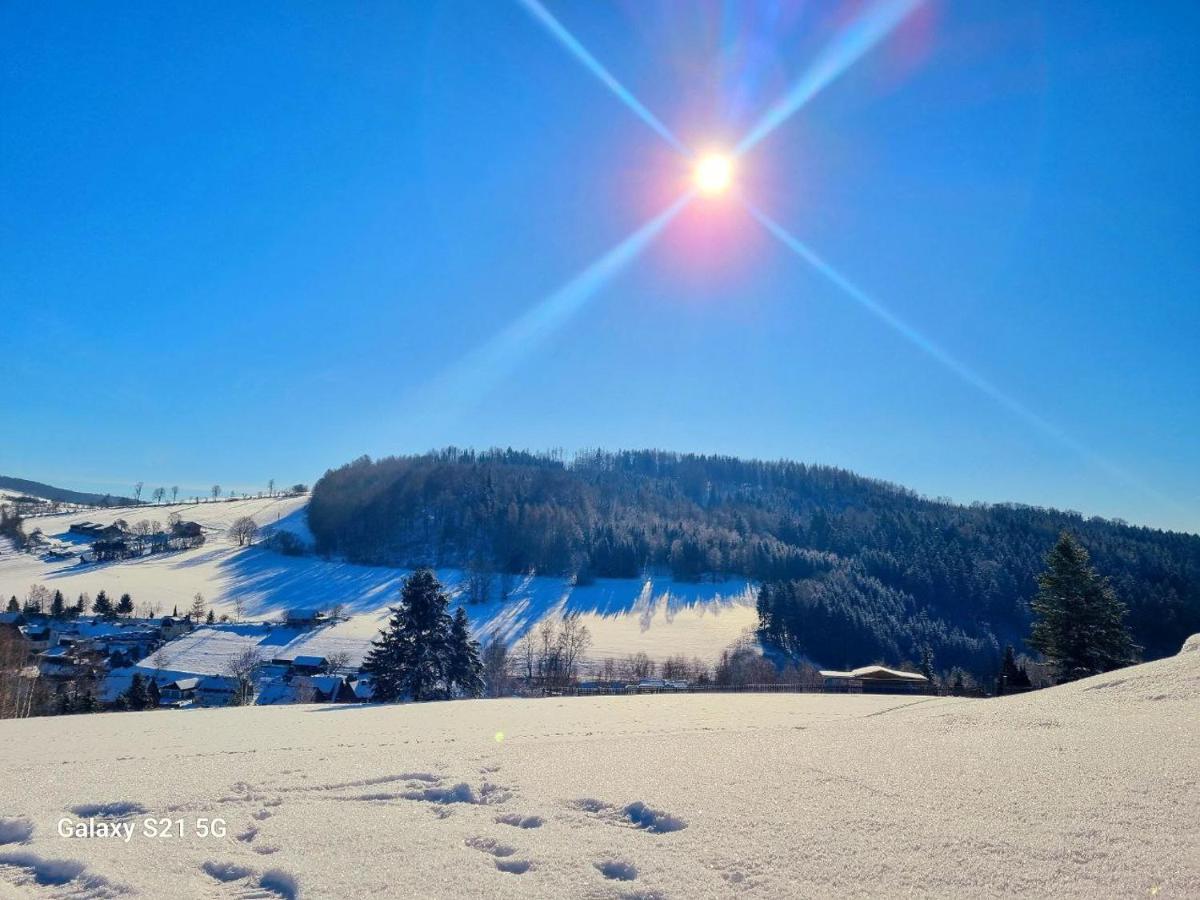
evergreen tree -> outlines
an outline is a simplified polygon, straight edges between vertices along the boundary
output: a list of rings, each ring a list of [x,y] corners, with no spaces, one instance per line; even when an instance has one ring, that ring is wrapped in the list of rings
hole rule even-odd
[[[102,588],[98,593],[92,603],[92,612],[97,615],[107,617],[112,614],[112,604],[106,593]]]
[[[1068,532],[1063,532],[1054,548],[1047,556],[1047,569],[1038,578],[1039,589],[1031,605],[1035,620],[1028,644],[1043,653],[1055,669],[1060,683],[1074,680],[1132,664],[1138,651],[1124,623],[1125,607],[1117,598],[1109,583],[1091,567],[1087,551]]]
[[[93,695],[89,691],[78,700],[78,711],[86,713],[90,713],[98,711],[99,705]]]
[[[87,604],[86,595],[81,593],[78,598],[77,602],[74,607],[75,615],[83,615],[87,609]]]
[[[205,619],[206,623],[211,625],[215,623],[215,616],[214,611],[210,609],[207,614]]]
[[[20,612],[21,608],[15,595],[8,601],[6,609],[8,613]]]
[[[933,650],[927,643],[923,648],[919,669],[920,672],[929,682],[931,686],[934,682],[935,674]]]
[[[153,677],[147,680],[147,706],[151,709],[158,709],[161,698],[160,691],[157,682]]]
[[[133,710],[142,710],[146,708],[149,702],[149,698],[144,680],[140,673],[135,672],[132,677],[130,685],[124,695],[127,708]]]
[[[1017,664],[1013,647],[1009,644],[1005,650],[1001,670],[1001,689],[1024,688],[1030,688],[1032,684],[1025,669]]]
[[[480,657],[479,644],[470,636],[469,625],[465,610],[460,605],[452,619],[449,642],[449,662],[448,679],[461,696],[477,697],[482,694],[484,686],[482,675],[483,667]]]
[[[364,660],[363,671],[372,677],[374,699],[386,702],[404,699],[415,701],[437,699],[447,695],[451,621],[447,612],[449,598],[431,570],[423,567],[407,577],[402,588],[400,605],[392,608],[388,626],[372,644],[372,649]]]
[[[115,608],[115,613],[120,616],[126,617],[132,614],[134,610],[134,606],[130,594],[124,593],[120,598]]]
[[[64,692],[58,696],[57,703],[57,713],[61,716],[75,712],[75,708],[70,695]]]
[[[65,605],[63,596],[60,590],[56,590],[54,594],[51,606],[51,616],[55,618],[63,618],[65,611]]]

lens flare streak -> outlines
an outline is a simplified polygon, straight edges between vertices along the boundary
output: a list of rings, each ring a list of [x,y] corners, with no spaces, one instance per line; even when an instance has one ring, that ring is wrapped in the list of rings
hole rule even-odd
[[[583,65],[597,77],[615,96],[665,140],[678,152],[689,157],[693,154],[682,142],[600,63],[538,0],[516,0],[532,15]]]
[[[923,4],[925,0],[882,0],[858,17],[826,48],[809,68],[745,135],[735,149],[735,154],[740,155],[750,150],[775,130],[888,36],[913,12]]]
[[[495,337],[449,371],[431,393],[436,397],[439,415],[445,416],[456,407],[459,413],[479,399],[590,301],[599,292],[639,257],[694,197],[694,192],[687,192],[667,208],[611,249],[582,272],[518,318]]]
[[[745,202],[750,214],[786,247],[811,266],[846,295],[965,382],[983,393],[1007,410],[1088,462],[1112,476],[1152,495],[1156,492],[1114,464],[1100,456],[1053,424],[1032,411],[952,356],[870,296],[817,255],[813,250],[752,204]]]

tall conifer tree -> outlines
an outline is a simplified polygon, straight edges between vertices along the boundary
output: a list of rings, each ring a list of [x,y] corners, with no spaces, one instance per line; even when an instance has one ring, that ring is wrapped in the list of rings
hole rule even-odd
[[[374,698],[385,702],[403,699],[417,701],[439,699],[448,695],[450,684],[449,676],[451,621],[448,614],[449,598],[431,569],[424,568],[416,571],[406,579],[402,588],[400,604],[392,609],[388,626],[372,644],[373,648],[364,661],[363,670],[372,677]]]
[[[1060,683],[1086,677],[1131,664],[1138,650],[1124,622],[1126,608],[1118,599],[1108,582],[1091,567],[1087,550],[1065,531],[1047,557],[1047,569],[1038,578],[1039,590],[1031,605],[1035,620],[1028,644],[1042,652],[1054,667]]]
[[[468,620],[464,609],[460,606],[456,611],[451,624],[449,644],[449,679],[455,689],[465,697],[477,697],[482,694],[484,686],[482,675],[483,667],[480,657],[479,644],[471,637]]]

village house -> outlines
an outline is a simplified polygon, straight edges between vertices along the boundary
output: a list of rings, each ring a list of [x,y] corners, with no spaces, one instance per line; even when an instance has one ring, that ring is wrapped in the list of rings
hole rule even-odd
[[[328,669],[328,663],[325,657],[317,656],[301,655],[294,658],[291,662],[291,670],[294,675],[309,676],[320,675]]]
[[[196,695],[202,679],[195,676],[172,680],[161,685],[159,689],[160,693],[160,705],[165,707],[180,708],[194,704],[196,700]]]
[[[321,609],[302,608],[287,609],[285,622],[288,627],[303,628],[308,628],[328,621],[327,617]]]
[[[31,653],[38,653],[48,648],[51,644],[52,632],[50,626],[43,621],[30,621],[19,627],[20,632],[26,641]]]
[[[97,524],[87,521],[72,523],[68,529],[70,533],[96,540],[106,540],[119,539],[127,533],[122,524],[115,523],[108,525]]]
[[[826,690],[853,693],[927,693],[932,689],[929,680],[921,674],[897,670],[878,665],[859,667],[850,671],[820,670]]]

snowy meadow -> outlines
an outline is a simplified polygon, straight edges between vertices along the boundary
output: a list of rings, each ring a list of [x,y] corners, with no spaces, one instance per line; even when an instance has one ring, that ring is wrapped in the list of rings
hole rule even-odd
[[[154,602],[161,613],[186,612],[199,592],[213,612],[234,616],[239,606],[246,620],[272,619],[290,608],[341,609],[348,618],[329,639],[358,655],[386,620],[388,606],[395,603],[407,570],[351,564],[310,555],[286,556],[262,545],[240,546],[227,535],[231,523],[248,515],[263,529],[292,532],[305,545],[312,544],[305,520],[306,497],[298,496],[106,510],[38,517],[25,522],[28,533],[38,529],[54,540],[88,546],[68,531],[80,518],[107,525],[120,518],[166,520],[173,512],[202,526],[207,540],[195,549],[110,562],[80,564],[77,558],[48,559],[14,550],[0,537],[0,597],[25,597],[31,585],[40,584],[73,600],[82,592],[130,593],[136,602]],[[590,656],[599,659],[643,652],[655,660],[683,654],[709,661],[757,625],[752,588],[748,581],[684,583],[661,577],[648,580],[601,579],[579,587],[562,578],[534,575],[514,579],[505,599],[496,588],[489,602],[468,606],[474,635],[484,643],[495,637],[511,645],[544,618],[579,612],[592,637]],[[439,570],[438,575],[454,594],[461,594],[466,576],[457,570]]]
[[[54,897],[234,897],[461,896],[616,897],[841,896],[1195,896],[1200,889],[1200,810],[1195,803],[1196,759],[1200,757],[1200,652],[1193,652],[1032,694],[999,699],[808,695],[700,695],[469,701],[380,706],[292,706],[60,717],[2,722],[4,803],[0,832],[0,894]],[[123,829],[79,837],[61,832],[89,822]]]

